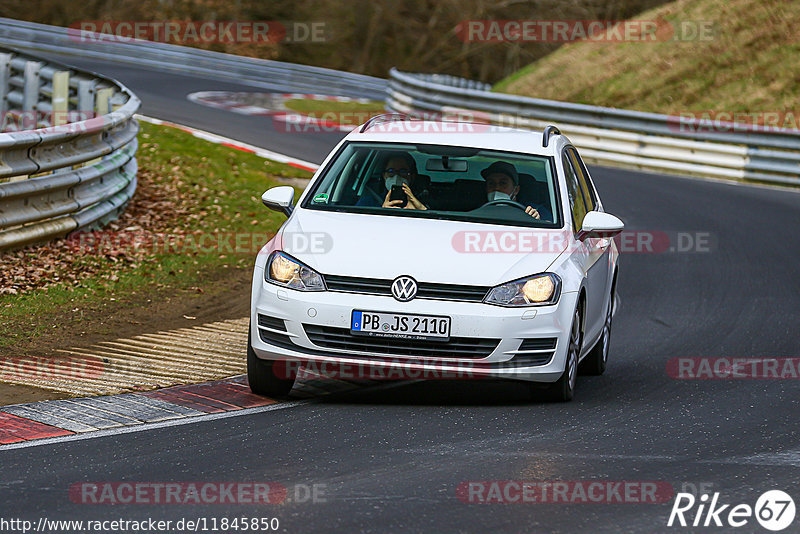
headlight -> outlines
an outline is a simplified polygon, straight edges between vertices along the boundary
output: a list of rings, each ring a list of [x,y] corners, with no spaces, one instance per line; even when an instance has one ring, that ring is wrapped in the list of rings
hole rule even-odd
[[[279,285],[303,291],[324,291],[326,288],[321,275],[317,272],[282,252],[276,251],[271,254],[267,262],[265,270],[265,277],[266,281]]]
[[[485,303],[511,307],[538,306],[554,304],[559,300],[561,285],[561,280],[558,275],[551,273],[545,273],[517,280],[492,288],[484,300]]]

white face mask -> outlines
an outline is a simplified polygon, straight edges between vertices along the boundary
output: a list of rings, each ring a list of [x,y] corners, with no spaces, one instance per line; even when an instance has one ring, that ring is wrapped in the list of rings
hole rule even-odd
[[[404,183],[409,183],[409,180],[402,177],[398,175],[392,175],[384,178],[384,182],[387,190],[391,190],[392,186],[400,186]]]
[[[511,200],[511,196],[505,192],[499,191],[493,191],[488,193],[487,197],[489,202],[497,200]]]

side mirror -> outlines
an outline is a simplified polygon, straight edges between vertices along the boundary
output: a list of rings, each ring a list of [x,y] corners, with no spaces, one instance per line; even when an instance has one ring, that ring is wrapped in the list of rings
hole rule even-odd
[[[288,216],[290,216],[293,210],[293,205],[294,189],[290,186],[279,186],[267,190],[262,196],[262,203],[268,208],[273,210],[282,212]]]
[[[620,233],[624,228],[624,223],[617,217],[608,213],[596,211],[590,211],[585,215],[581,229],[578,235],[578,239],[582,239],[588,236],[605,238],[614,236]]]

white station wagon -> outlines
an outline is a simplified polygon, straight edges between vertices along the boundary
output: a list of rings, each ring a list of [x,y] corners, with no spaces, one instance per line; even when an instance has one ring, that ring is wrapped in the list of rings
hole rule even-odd
[[[523,381],[555,400],[571,400],[579,371],[600,375],[606,368],[615,298],[618,252],[612,237],[623,229],[623,222],[606,212],[577,149],[552,125],[541,133],[472,123],[417,121],[394,115],[377,116],[349,134],[332,150],[294,206],[292,187],[282,186],[268,190],[261,198],[267,207],[285,212],[289,218],[257,257],[252,288],[248,364],[249,387],[258,394],[280,396],[290,392],[300,364],[332,378],[502,378]]]

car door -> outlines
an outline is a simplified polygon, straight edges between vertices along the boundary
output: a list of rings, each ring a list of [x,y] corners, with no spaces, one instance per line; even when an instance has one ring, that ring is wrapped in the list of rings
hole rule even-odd
[[[584,339],[586,348],[595,341],[602,331],[607,303],[607,282],[609,278],[608,257],[609,240],[600,238],[586,237],[576,242],[576,249],[573,255],[584,275],[587,300],[584,320],[585,328]],[[577,237],[586,213],[597,208],[596,197],[587,182],[585,172],[581,165],[574,147],[566,147],[562,153],[562,163],[564,168],[569,198],[572,210],[573,230]]]
[[[607,309],[609,299],[614,298],[611,294],[613,282],[613,275],[617,261],[618,253],[616,249],[612,238],[599,238],[595,240],[595,251],[602,254],[601,258],[597,260],[598,268],[602,266],[602,270],[604,278],[603,301],[601,308],[601,330],[602,328],[602,320]],[[598,195],[590,174],[577,149],[570,147],[570,156],[573,160],[575,164],[575,168],[579,170],[579,181],[585,189],[587,198],[591,197],[592,207],[591,209],[597,211],[604,211],[601,201]]]

